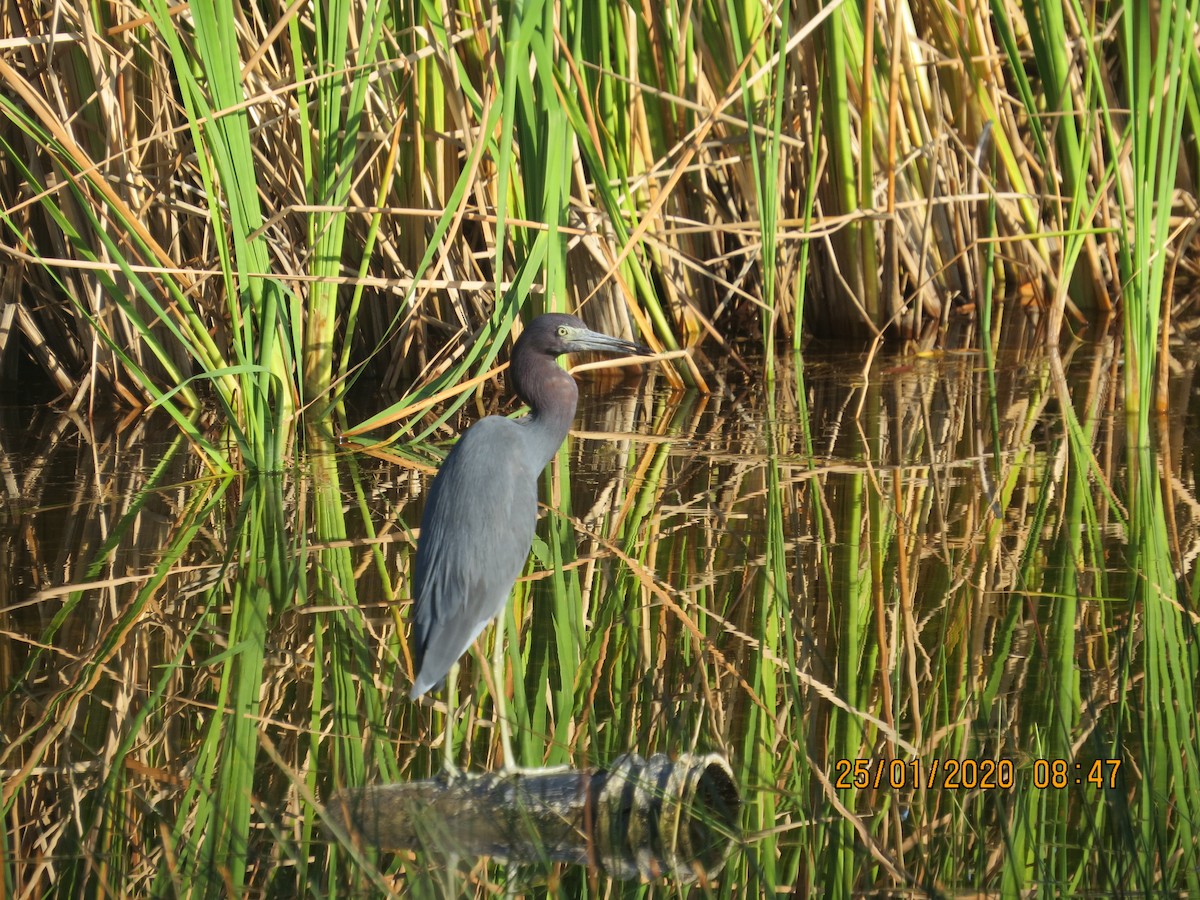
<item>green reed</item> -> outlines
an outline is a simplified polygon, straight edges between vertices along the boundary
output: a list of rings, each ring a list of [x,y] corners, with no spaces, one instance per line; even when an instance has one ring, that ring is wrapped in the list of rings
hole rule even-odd
[[[191,18],[150,0],[122,15],[106,9],[84,23],[72,8],[55,19],[67,31],[52,53],[36,40],[8,39],[0,66],[6,167],[0,174],[6,240],[49,305],[21,298],[20,328],[54,383],[166,406],[200,444],[184,413],[212,391],[252,468],[275,470],[289,453],[300,409],[325,412],[348,386],[369,371],[421,401],[474,370],[453,352],[466,332],[509,333],[519,307],[583,302],[673,349],[758,319],[769,357],[781,332],[798,345],[804,319],[816,332],[872,336],[891,325],[918,335],[929,312],[946,319],[950,292],[973,299],[979,285],[976,147],[990,128],[998,169],[988,176],[1002,261],[991,276],[1046,296],[1053,326],[1112,310],[1117,286],[1158,297],[1180,146],[1196,111],[1189,95],[1198,68],[1186,35],[1195,5],[1169,4],[1161,17],[1132,4],[1115,31],[1091,8],[991,3],[988,16],[963,16],[953,5],[830,6],[663,3],[653,15],[613,3],[520,4],[497,11],[468,3],[455,18],[429,2],[394,8],[340,1],[309,17],[299,6],[248,11],[202,3]],[[1126,304],[1133,371],[1153,371],[1157,308]],[[689,364],[678,377],[702,384],[704,375]]]
[[[981,262],[987,404],[940,392],[964,376],[953,360],[900,362],[896,393],[796,376],[732,396],[653,405],[656,444],[631,444],[602,513],[586,522],[569,449],[549,475],[536,553],[507,613],[510,711],[521,759],[604,765],[621,753],[717,747],[731,755],[747,796],[746,845],[711,892],[931,890],[1200,891],[1187,861],[1197,845],[1195,582],[1174,550],[1149,411],[1173,200],[1197,67],[1188,41],[1196,4],[1123,9],[1115,44],[1091,8],[993,3],[979,22],[942,3],[905,7],[917,32],[846,3],[829,10],[663,2],[647,17],[624,4],[534,3],[443,20],[435,7],[284,9],[268,22],[203,3],[186,19],[153,2],[140,24],[53,57],[0,57],[3,228],[61,326],[62,384],[162,407],[212,467],[261,469],[279,471],[300,435],[316,450],[326,439],[295,422],[301,408],[328,409],[367,368],[408,395],[346,432],[393,426],[404,459],[437,460],[447,445],[427,443],[469,398],[462,381],[491,374],[519,315],[591,299],[585,309],[677,348],[704,334],[730,339],[737,309],[752,308],[769,356],[780,329],[801,343],[801,305],[818,329],[871,332],[965,284],[973,233],[990,237]],[[301,488],[266,479],[188,484],[144,583],[110,591],[118,614],[60,677],[51,665],[93,596],[80,590],[50,614],[3,697],[20,728],[5,737],[4,885],[18,884],[29,824],[53,817],[67,889],[137,892],[435,891],[438,860],[365,854],[324,830],[320,803],[330,787],[431,774],[439,759],[442,707],[409,705],[403,625],[416,508],[397,490],[375,503],[376,471],[324,456]],[[1122,284],[1126,425],[1104,417],[1108,365],[1099,362],[1068,391],[1057,370],[1023,381],[1006,372],[995,284],[1035,283],[1058,324],[1103,311]],[[1020,782],[1007,790],[881,790],[837,782],[838,760],[1012,759]],[[104,540],[71,548],[71,576],[94,581],[141,528],[164,462]],[[200,535],[217,534],[226,580],[150,619]],[[484,672],[467,659],[462,684],[478,691],[458,729],[464,765],[491,766],[497,757]],[[70,811],[29,773],[78,753],[105,762],[103,778]],[[1127,761],[1117,786],[1034,787],[1035,759],[1085,763],[1097,757]],[[488,865],[463,880],[481,895],[499,882],[590,889],[587,873]],[[981,227],[964,177],[982,121],[992,121],[998,159]],[[170,639],[129,675],[111,668],[129,632],[150,622]],[[201,426],[191,411],[213,398],[226,431]],[[55,684],[37,716],[16,700]],[[671,894],[674,888],[605,886],[610,893]],[[140,102],[121,103],[105,65]],[[180,783],[146,780],[145,766]]]
[[[0,759],[6,766],[21,761],[16,777],[5,780],[6,813],[41,791],[29,772],[44,762],[47,752],[57,752],[60,735],[95,746],[105,743],[106,732],[115,743],[98,788],[81,793],[76,813],[79,830],[67,831],[61,850],[66,858],[95,860],[97,866],[64,866],[61,883],[82,894],[100,891],[123,893],[133,884],[144,890],[154,876],[129,856],[131,843],[173,841],[169,822],[154,810],[148,817],[137,801],[141,788],[134,773],[172,764],[162,745],[146,747],[146,736],[185,724],[170,714],[181,685],[190,681],[187,656],[206,619],[201,614],[178,649],[151,647],[147,669],[154,673],[145,697],[122,696],[128,689],[111,676],[115,667],[123,667],[129,639],[140,632],[188,549],[222,506],[231,483],[230,479],[199,481],[164,540],[163,550],[148,577],[120,608],[119,615],[107,624],[75,677],[47,702],[43,717],[9,741]],[[101,547],[84,578],[94,582],[109,566],[113,552],[128,542],[130,532],[144,520],[147,507],[168,476],[177,473],[185,445],[181,437],[170,447],[114,529],[107,546]],[[91,615],[88,608],[98,598],[95,590],[75,590],[39,639],[45,648],[52,647],[61,628]],[[46,661],[39,652],[28,657],[27,670],[9,684],[6,703],[25,690]],[[182,885],[178,873],[164,868],[159,875]],[[201,766],[190,782],[198,786],[205,773]],[[69,731],[56,721],[80,723]],[[131,712],[126,716],[117,711],[128,702]],[[201,602],[202,613],[211,608]]]
[[[1052,372],[998,357],[992,374],[973,357],[946,357],[865,385],[811,370],[734,396],[614,403],[606,432],[639,434],[606,454],[602,485],[581,479],[587,437],[572,439],[546,475],[536,551],[510,605],[506,684],[520,758],[603,767],[622,754],[717,749],[730,757],[745,799],[743,842],[709,891],[717,897],[796,886],[851,896],[868,890],[1129,890],[1156,884],[1189,889],[1185,860],[1196,838],[1178,818],[1196,803],[1194,627],[1161,584],[1175,584],[1163,530],[1137,537],[1138,522],[1163,522],[1152,493],[1132,498],[1106,447],[1124,437],[1106,411],[1114,370],[1108,353],[1068,356],[1078,425],[1065,424]],[[28,885],[29,822],[55,836],[56,872],[79,889],[292,892],[303,883],[329,893],[435,893],[446,885],[480,896],[502,884],[529,893],[593,894],[598,876],[568,866],[486,864],[449,875],[433,853],[374,854],[328,828],[321,805],[338,786],[429,777],[441,766],[442,698],[410,704],[404,618],[419,495],[401,464],[322,456],[299,478],[187,482],[180,445],[169,454],[97,554],[93,579],[145,534],[163,496],[178,504],[173,519],[159,514],[155,581],[113,588],[113,614],[83,590],[35,640],[90,661],[36,708],[16,702],[56,663],[49,650],[29,650],[4,701],[5,721],[21,721],[1,751],[5,770],[51,772],[7,778],[7,883]],[[1001,790],[859,784],[844,778],[854,759],[929,771],[935,760],[1008,760],[1017,782]],[[463,663],[459,763],[478,770],[498,763],[485,642]],[[64,803],[55,763],[71,747],[104,747],[111,732],[118,764],[104,769],[79,805]],[[1115,785],[1034,783],[1039,769],[1122,759]],[[598,889],[621,895],[675,896],[680,886],[601,883]],[[188,568],[215,559],[217,578],[187,593]],[[82,623],[95,619],[106,639],[76,636]],[[16,623],[6,623],[0,654],[10,653]]]
[[[64,296],[87,297],[90,287],[31,240],[29,197],[120,312],[114,318],[81,301],[53,314],[87,325],[112,362],[94,375],[176,411],[199,403],[196,386],[214,390],[253,467],[277,469],[297,431],[292,418],[310,400],[321,411],[369,367],[411,387],[411,404],[449,387],[472,369],[461,357],[437,360],[440,350],[481,325],[505,335],[530,293],[593,300],[672,349],[703,333],[718,334],[730,305],[760,304],[769,359],[776,331],[790,328],[796,343],[809,279],[822,288],[808,308],[817,330],[873,334],[891,322],[919,331],[923,309],[945,309],[945,291],[977,289],[975,200],[957,201],[974,179],[973,144],[990,126],[1000,171],[991,193],[1006,254],[995,278],[1045,282],[1053,320],[1113,305],[1101,258],[1118,257],[1124,284],[1141,271],[1160,285],[1167,216],[1190,87],[1185,44],[1189,8],[1172,4],[1164,17],[1125,16],[1118,43],[1129,78],[1115,84],[1093,33],[1109,34],[1089,10],[991,5],[995,31],[942,5],[894,10],[784,5],[770,17],[751,5],[664,5],[661,17],[630,16],[618,5],[536,3],[447,21],[428,3],[394,10],[339,2],[309,20],[294,7],[247,20],[207,3],[186,24],[160,3],[149,3],[137,29],[114,26],[114,44],[178,80],[180,104],[148,79],[129,79],[157,129],[129,113],[97,59],[71,50],[39,69],[36,46],[17,47],[18,68],[4,62],[6,143],[13,161],[8,232]],[[156,185],[152,169],[138,170],[144,146],[155,159],[184,159],[177,182]],[[1130,92],[1132,154],[1122,153],[1123,122],[1107,105],[1127,82]],[[60,94],[81,113],[66,117],[36,98]],[[1129,331],[1145,364],[1153,368],[1153,339]],[[1127,321],[1133,330],[1158,319],[1135,303]],[[41,345],[45,357],[79,358],[81,349]],[[476,300],[467,284],[493,285],[494,305]],[[965,98],[948,126],[941,96]],[[1171,87],[1164,104],[1149,104],[1149,84]],[[113,135],[104,157],[82,134]],[[37,165],[21,168],[22,144],[38,149]],[[201,203],[157,204],[184,189]],[[1113,208],[1132,228],[1095,221]],[[209,268],[192,271],[180,258],[202,257]],[[1014,150],[1028,141],[1036,164]],[[568,251],[589,262],[567,267]]]
[[[1200,753],[1196,745],[1197,699],[1194,687],[1200,668],[1195,622],[1179,605],[1158,473],[1158,462],[1148,447],[1131,447],[1129,561],[1132,574],[1128,587],[1130,599],[1144,613],[1143,646],[1145,673],[1142,697],[1145,714],[1140,723],[1140,734],[1130,734],[1131,743],[1139,743],[1145,761],[1130,817],[1142,858],[1162,864],[1171,883],[1184,884],[1189,892],[1200,889],[1200,873],[1181,861],[1191,855],[1198,839],[1193,813],[1200,805]],[[1153,871],[1142,871],[1143,879]]]
[[[1153,16],[1132,1],[1126,4],[1122,21],[1123,62],[1129,78],[1129,139],[1131,147],[1132,197],[1123,197],[1136,228],[1121,238],[1123,280],[1127,285],[1123,322],[1127,360],[1124,388],[1126,409],[1139,413],[1138,446],[1148,444],[1148,417],[1144,411],[1151,407],[1165,271],[1171,232],[1169,216],[1181,148],[1180,136],[1184,109],[1193,88],[1194,71],[1186,60],[1194,54],[1188,38],[1200,16],[1200,6],[1197,2],[1170,4],[1161,16]],[[1156,398],[1161,409],[1166,398]]]

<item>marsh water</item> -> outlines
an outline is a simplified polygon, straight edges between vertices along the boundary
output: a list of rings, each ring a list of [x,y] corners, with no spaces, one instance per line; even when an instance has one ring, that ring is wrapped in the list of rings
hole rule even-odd
[[[1195,885],[1200,781],[1196,744],[1196,563],[1200,542],[1194,454],[1200,434],[1193,359],[1176,360],[1170,405],[1145,448],[1128,439],[1120,390],[1121,362],[1113,342],[1080,343],[1063,357],[1064,382],[1040,356],[806,354],[803,369],[781,369],[772,385],[730,368],[706,394],[673,392],[653,373],[616,382],[584,379],[575,431],[543,478],[538,538],[510,608],[506,674],[515,744],[523,764],[603,768],[625,753],[718,753],[730,762],[744,802],[736,850],[706,888],[718,896],[931,892],[1168,893]],[[620,882],[582,866],[449,860],[431,848],[390,854],[351,844],[328,830],[323,800],[340,787],[428,778],[440,769],[444,705],[406,699],[412,668],[405,637],[414,535],[430,474],[457,431],[484,412],[513,412],[512,403],[489,395],[420,443],[368,449],[311,434],[294,472],[258,477],[217,475],[163,419],[5,405],[0,412],[0,679],[0,754],[6,816],[0,853],[10,894],[415,894],[677,895],[689,890],[676,881]],[[459,766],[480,772],[500,766],[486,663],[491,631],[460,672]]]

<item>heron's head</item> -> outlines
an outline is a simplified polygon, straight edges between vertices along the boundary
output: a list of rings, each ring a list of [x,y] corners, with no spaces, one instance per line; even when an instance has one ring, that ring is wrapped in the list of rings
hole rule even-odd
[[[524,354],[543,355],[554,357],[567,353],[590,351],[638,355],[650,353],[649,349],[636,343],[591,330],[577,317],[565,314],[545,314],[535,319],[526,327],[517,343],[513,353],[514,365]]]
[[[640,355],[650,353],[649,349],[639,344],[591,330],[577,317],[564,314],[546,314],[536,318],[526,327],[515,345],[510,362],[511,385],[516,394],[530,406],[535,418],[546,413],[559,413],[568,420],[574,415],[577,393],[575,381],[552,361],[561,354],[588,351]]]

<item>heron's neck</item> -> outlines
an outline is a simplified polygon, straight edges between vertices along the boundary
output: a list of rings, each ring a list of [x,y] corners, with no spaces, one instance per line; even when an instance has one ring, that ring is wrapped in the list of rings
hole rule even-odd
[[[527,426],[535,437],[531,452],[540,469],[545,467],[557,452],[573,423],[578,397],[578,389],[574,379],[549,358],[545,358],[544,365],[539,366],[533,377],[526,380],[531,384],[520,384],[520,396],[532,408]]]

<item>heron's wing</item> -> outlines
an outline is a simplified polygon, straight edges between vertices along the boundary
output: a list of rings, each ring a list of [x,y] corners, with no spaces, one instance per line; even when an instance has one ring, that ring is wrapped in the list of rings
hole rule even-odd
[[[412,650],[418,673],[411,692],[415,698],[439,683],[491,619],[503,611],[513,585],[527,559],[536,524],[537,476],[528,463],[522,426],[501,417],[487,417],[468,430],[446,458],[431,487],[424,510],[413,576],[413,617]]]

